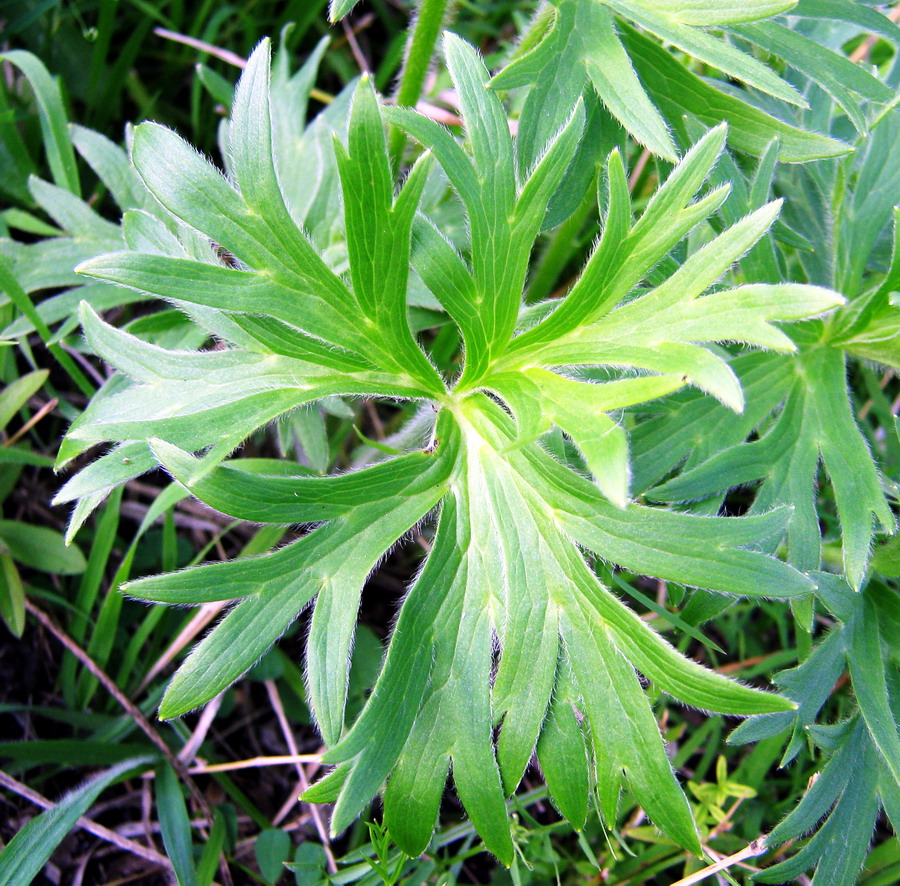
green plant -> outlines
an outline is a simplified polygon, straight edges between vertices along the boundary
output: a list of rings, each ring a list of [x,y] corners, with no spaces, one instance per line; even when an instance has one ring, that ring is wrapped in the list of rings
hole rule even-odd
[[[336,141],[352,289],[323,262],[292,218],[278,182],[270,119],[267,45],[255,52],[237,90],[229,138],[236,189],[172,133],[148,123],[135,130],[133,161],[147,188],[174,216],[230,251],[237,267],[145,252],[118,252],[83,263],[78,272],[182,303],[201,304],[231,347],[207,353],[169,353],[109,327],[86,308],[81,318],[90,347],[124,374],[72,424],[61,458],[99,441],[148,441],[154,457],[199,498],[234,517],[272,523],[328,522],[271,556],[131,582],[125,590],[141,599],[172,603],[242,600],[185,663],[162,701],[161,716],[179,716],[210,699],[243,673],[315,597],[307,654],[310,700],[336,769],[307,799],[337,801],[332,828],[341,832],[386,780],[385,815],[391,834],[408,855],[418,855],[430,839],[451,758],[456,788],[487,846],[508,864],[513,859],[504,798],[517,786],[535,745],[558,806],[578,827],[584,823],[595,766],[603,815],[614,821],[623,778],[655,823],[685,848],[700,851],[694,823],[632,666],[680,700],[707,709],[741,715],[788,709],[791,703],[732,683],[682,657],[611,594],[589,570],[576,544],[635,571],[727,593],[779,597],[808,596],[815,584],[792,568],[744,546],[784,531],[788,511],[739,520],[682,515],[629,504],[625,432],[609,414],[693,383],[738,411],[744,406],[739,384],[724,359],[696,343],[729,340],[789,351],[796,346],[772,321],[795,320],[832,309],[843,301],[833,291],[797,284],[737,286],[702,295],[769,229],[780,207],[766,204],[710,241],[661,284],[619,304],[676,243],[722,203],[728,188],[717,188],[692,203],[723,147],[721,126],[695,144],[633,225],[624,169],[616,152],[608,161],[605,234],[567,298],[522,312],[522,294],[531,246],[582,133],[580,104],[529,175],[518,175],[500,101],[484,88],[489,75],[470,47],[451,35],[444,48],[466,121],[472,159],[435,124],[406,110],[385,113],[429,147],[462,200],[471,226],[471,268],[416,208],[429,171],[429,153],[421,156],[394,197],[380,108],[365,78],[353,97],[347,148]],[[300,404],[338,394],[419,399],[436,419],[427,449],[337,478],[259,477],[220,463],[253,429]],[[431,552],[402,609],[381,675],[361,717],[345,735],[344,712],[347,665],[361,585],[384,551],[439,503],[442,509]],[[406,287],[412,235],[412,264],[458,325],[465,342],[465,365],[449,386],[419,348],[407,324]],[[535,442],[554,424],[569,435],[597,484],[561,465]],[[593,379],[566,376],[580,366],[608,367]],[[500,640],[500,665],[492,685],[493,636]],[[503,720],[495,759],[490,731]],[[573,705],[586,715],[580,728]]]
[[[275,699],[282,684],[315,719],[332,771],[302,794],[309,803],[333,802],[332,834],[348,834],[340,882],[454,882],[482,839],[516,884],[604,876],[611,882],[650,882],[676,865],[695,877],[702,862],[769,854],[755,880],[780,883],[816,866],[815,884],[891,883],[900,861],[879,822],[900,822],[897,541],[876,538],[894,532],[900,470],[897,230],[897,26],[869,6],[844,0],[746,5],[559,0],[516,15],[522,38],[510,54],[493,45],[467,5],[459,29],[493,48],[494,78],[470,44],[448,32],[432,91],[459,113],[460,131],[407,108],[421,96],[435,38],[456,4],[422,2],[393,104],[380,101],[370,76],[350,83],[308,127],[302,123],[325,41],[294,76],[283,44],[271,67],[267,41],[251,55],[234,96],[205,70],[199,79],[231,114],[218,133],[225,176],[168,128],[146,122],[127,132],[127,152],[66,120],[62,94],[34,56],[7,53],[36,94],[53,185],[33,177],[30,158],[3,186],[23,204],[2,217],[23,238],[0,240],[3,333],[36,366],[27,338],[35,333],[90,402],[84,411],[64,400],[71,422],[56,467],[80,466],[54,500],[73,504],[69,541],[108,496],[67,628],[101,667],[118,662],[118,684],[138,692],[159,672],[131,675],[143,645],[193,625],[169,607],[147,609],[130,637],[118,588],[143,601],[231,608],[176,672],[159,706],[177,749],[190,733],[176,719],[215,698],[248,671]],[[198,860],[178,770],[153,758],[162,840],[179,882],[212,882],[219,855],[237,854],[220,808]],[[386,555],[411,536],[428,552],[411,578],[379,668],[379,639],[356,624],[363,585]],[[258,532],[231,561],[198,565],[219,537],[191,555],[178,548],[173,507],[191,495]],[[125,489],[158,466],[174,479],[142,520],[104,597],[97,597]],[[277,882],[292,841],[223,781],[226,792],[260,829],[253,855],[263,881]],[[66,704],[92,705],[98,681],[67,658],[60,674]],[[276,643],[306,610],[306,684]],[[335,867],[326,850],[302,843],[288,868],[317,882]],[[163,513],[161,576],[135,560],[149,525]],[[443,826],[438,814],[449,772],[470,823]],[[73,347],[116,368],[97,392],[73,359]],[[8,583],[0,611],[17,633],[23,628],[23,586]],[[774,674],[778,696],[722,676],[722,646],[747,681]],[[266,450],[270,440],[305,463],[234,455],[246,440]],[[47,375],[37,371],[3,392],[16,411]],[[125,213],[119,226],[93,211],[106,186]],[[104,183],[82,201],[76,150]],[[382,793],[384,824],[348,827]],[[21,840],[0,857],[0,879],[22,862]],[[47,458],[15,446],[5,460],[45,466]],[[56,841],[65,830],[52,816],[29,830]],[[26,742],[0,751],[25,761],[41,751]],[[749,717],[727,740],[720,715]],[[149,749],[133,745],[101,759],[132,759]],[[109,730],[84,746],[109,755]],[[502,2],[483,11],[501,22],[510,12]],[[46,748],[48,761],[70,760],[67,748]],[[532,787],[530,763],[539,764],[546,786]],[[147,314],[151,298],[169,301],[168,309]],[[88,450],[114,444],[84,468]],[[114,308],[121,329],[99,317]],[[675,773],[689,773],[687,797]]]

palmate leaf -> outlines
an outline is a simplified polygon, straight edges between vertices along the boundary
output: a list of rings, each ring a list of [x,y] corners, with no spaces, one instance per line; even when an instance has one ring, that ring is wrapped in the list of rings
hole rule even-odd
[[[696,402],[663,420],[648,421],[636,434],[638,490],[658,482],[646,495],[657,501],[686,501],[714,497],[736,485],[757,484],[752,512],[764,512],[777,503],[792,504],[794,511],[788,535],[788,559],[803,571],[818,569],[821,561],[821,532],[814,491],[820,461],[829,476],[841,527],[844,571],[857,590],[865,578],[872,540],[877,529],[890,533],[896,529],[881,473],[879,453],[861,432],[847,388],[847,376],[855,356],[893,366],[898,345],[897,312],[889,297],[897,285],[896,212],[893,207],[897,183],[896,164],[885,162],[887,145],[894,142],[900,129],[900,115],[894,110],[873,129],[864,155],[859,158],[854,190],[839,205],[831,232],[818,232],[821,188],[836,184],[837,169],[825,170],[824,181],[804,190],[802,199],[793,202],[792,223],[803,235],[830,243],[804,262],[808,276],[839,287],[848,300],[826,323],[813,322],[793,330],[800,349],[789,358],[767,353],[740,357],[732,362],[745,390],[753,389],[754,414],[741,423],[707,403]],[[894,256],[886,271],[872,266],[874,246],[889,230],[894,217]],[[695,445],[697,438],[717,440],[717,446]],[[680,473],[659,484],[682,461]],[[746,441],[752,430],[759,429],[758,439]]]
[[[225,178],[170,131],[145,123],[135,131],[134,165],[150,192],[176,217],[225,247],[236,258],[230,267],[151,249],[121,251],[81,265],[80,272],[206,311],[222,345],[211,351],[167,351],[109,326],[86,309],[82,318],[90,347],[120,370],[69,431],[64,457],[105,439],[120,445],[67,484],[60,497],[95,496],[126,478],[124,459],[160,463],[188,490],[222,512],[257,522],[323,524],[274,554],[141,579],[126,586],[134,597],[168,604],[238,601],[176,674],[161,704],[161,716],[176,717],[213,697],[241,675],[313,600],[307,655],[310,701],[335,770],[307,793],[310,801],[336,801],[332,829],[345,828],[386,783],[385,812],[393,838],[411,856],[428,844],[450,767],[461,802],[489,849],[508,865],[514,854],[505,804],[537,749],[558,807],[580,826],[595,785],[605,821],[614,826],[620,791],[626,786],[656,824],[685,849],[699,851],[699,837],[637,673],[684,703],[736,716],[792,710],[792,701],[730,681],[681,655],[598,580],[580,549],[632,571],[726,594],[789,598],[809,596],[816,584],[798,570],[749,546],[781,538],[791,515],[787,508],[741,519],[693,516],[630,504],[626,436],[617,419],[621,410],[691,384],[741,410],[740,382],[713,343],[726,340],[792,352],[795,343],[778,324],[827,312],[842,300],[826,288],[791,284],[734,286],[707,293],[775,222],[777,202],[751,212],[690,256],[668,281],[648,290],[636,288],[682,238],[723,204],[727,188],[698,196],[724,145],[725,127],[710,132],[686,156],[635,222],[619,154],[609,157],[606,227],[577,285],[528,329],[518,332],[529,256],[548,205],[577,147],[585,119],[579,101],[531,168],[519,166],[502,106],[474,49],[450,34],[444,50],[463,111],[469,151],[446,130],[407,109],[382,109],[365,77],[355,89],[346,140],[335,144],[349,259],[347,275],[334,273],[285,202],[271,129],[267,43],[253,53],[237,90],[230,130],[233,181]],[[343,476],[305,477],[242,470],[240,459],[222,462],[245,436],[280,414],[335,393],[418,400],[436,420],[428,447]],[[356,722],[345,723],[348,663],[362,584],[383,553],[436,507],[439,511],[432,550],[402,605],[379,679]],[[410,265],[459,327],[465,343],[464,366],[456,379],[443,379],[413,337],[406,311]],[[470,240],[466,259],[417,208],[430,155],[439,163],[466,210]],[[396,193],[390,174],[381,116],[402,127],[428,148]],[[595,483],[549,456],[535,438],[555,424],[580,448]],[[602,383],[573,375],[580,368],[608,373]],[[713,310],[717,320],[705,331],[699,319]]]
[[[813,493],[819,459],[823,461],[834,489],[842,527],[844,564],[849,581],[858,589],[865,575],[876,519],[884,531],[893,532],[896,523],[886,500],[876,466],[854,419],[846,394],[844,357],[839,349],[817,346],[815,339],[800,357],[791,361],[792,382],[777,422],[758,440],[728,447],[649,492],[654,500],[671,501],[700,498],[736,485],[765,480],[757,493],[754,510],[763,512],[775,502],[791,502],[795,508],[788,535],[789,558],[803,571],[820,567],[820,531]]]

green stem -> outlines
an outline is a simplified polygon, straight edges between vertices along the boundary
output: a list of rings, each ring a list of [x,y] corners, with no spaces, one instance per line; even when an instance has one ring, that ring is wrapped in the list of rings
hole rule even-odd
[[[395,97],[398,106],[414,107],[420,98],[439,33],[446,17],[451,0],[420,0],[418,12],[412,25],[399,85]],[[394,163],[398,165],[406,143],[406,134],[397,127],[391,131],[389,146]]]

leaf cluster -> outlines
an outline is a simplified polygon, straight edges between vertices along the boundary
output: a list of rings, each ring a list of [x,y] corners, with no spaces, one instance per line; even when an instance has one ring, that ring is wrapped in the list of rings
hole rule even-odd
[[[595,814],[610,833],[636,804],[667,843],[702,857],[708,837],[728,824],[725,799],[750,800],[756,789],[721,765],[715,783],[680,785],[654,708],[661,694],[703,712],[749,718],[729,740],[780,748],[781,765],[812,758],[822,774],[766,840],[771,848],[816,831],[796,854],[759,874],[760,882],[783,882],[818,864],[815,883],[854,883],[880,812],[900,821],[896,553],[895,532],[900,443],[891,372],[900,368],[897,136],[897,63],[882,72],[845,57],[847,37],[867,31],[896,44],[897,26],[869,6],[844,0],[759,3],[556,0],[541,7],[496,76],[466,40],[445,31],[441,54],[461,125],[451,130],[414,108],[383,100],[364,74],[307,125],[302,123],[325,41],[296,75],[265,39],[247,61],[220,132],[222,171],[169,128],[148,121],[128,130],[125,151],[89,128],[68,128],[60,91],[36,58],[16,49],[3,55],[34,86],[52,183],[31,175],[21,195],[45,214],[13,216],[32,237],[0,240],[0,282],[16,312],[3,317],[8,340],[36,334],[89,399],[57,451],[61,470],[101,443],[111,447],[64,483],[54,503],[73,505],[68,542],[108,496],[159,466],[175,481],[149,519],[186,495],[279,539],[287,526],[305,527],[286,546],[249,556],[136,578],[122,587],[131,598],[170,605],[227,604],[227,613],[180,666],[160,702],[160,717],[174,720],[221,695],[306,613],[305,697],[333,767],[302,799],[334,805],[330,830],[339,835],[381,794],[385,827],[372,830],[372,874],[392,883],[431,844],[448,777],[484,846],[516,873],[522,836],[510,810],[528,766],[538,763],[555,808],[580,833]],[[695,661],[612,590],[621,589],[709,650],[700,628],[742,599],[760,607],[787,600],[797,638],[797,665],[776,676],[781,695],[743,684]],[[404,595],[371,692],[361,705],[349,683],[362,588],[386,554],[411,534],[426,539],[427,554]],[[20,634],[25,600],[14,562],[44,569],[34,545],[54,550],[55,573],[84,571],[83,558],[47,530],[0,522],[4,620]],[[348,417],[361,399],[409,417],[403,429],[346,473],[332,473],[325,414]],[[422,6],[397,94],[415,104],[446,3]],[[242,443],[274,426],[293,430],[311,467],[235,456]],[[166,849],[192,870],[185,809],[173,771],[158,770],[159,802],[170,810]],[[124,213],[114,225],[83,200],[75,154],[87,161]],[[97,392],[64,348],[80,326],[86,351],[114,369]],[[37,371],[4,390],[0,406],[7,421],[48,378]],[[118,329],[100,315],[156,298],[169,307]],[[116,768],[57,808],[76,818],[120,772]],[[276,875],[286,851],[279,831],[265,831],[259,864]],[[856,701],[848,706],[834,689],[845,671]],[[668,596],[656,604],[640,591],[653,578]],[[628,170],[642,149],[653,173]],[[97,686],[82,680],[77,696],[87,702]],[[115,582],[130,576],[133,546]],[[356,4],[332,3],[334,20]],[[93,602],[92,576],[78,601]]]

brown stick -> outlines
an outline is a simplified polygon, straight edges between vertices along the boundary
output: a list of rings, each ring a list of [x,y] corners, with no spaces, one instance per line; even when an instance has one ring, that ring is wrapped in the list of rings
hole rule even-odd
[[[25,607],[62,645],[74,655],[134,720],[136,724],[162,753],[188,787],[195,800],[208,819],[212,821],[212,814],[205,799],[188,774],[187,768],[159,735],[141,711],[123,692],[102,668],[44,612],[26,597]]]
[[[739,864],[746,859],[763,854],[767,849],[764,837],[760,837],[735,854],[722,858],[716,863],[677,881],[671,886],[691,886],[719,872]]]
[[[872,34],[851,54],[849,58],[851,62],[856,63],[868,58],[868,56],[878,39],[877,35]],[[898,4],[888,13],[887,18],[896,23],[900,17],[900,4]]]
[[[216,602],[202,605],[184,628],[150,669],[138,687],[137,692],[141,693],[208,624],[227,606],[227,602]]]
[[[8,447],[16,442],[45,416],[55,408],[59,402],[57,398],[52,398],[41,407],[19,430],[3,443],[3,447]]]
[[[286,716],[277,686],[273,680],[266,680],[265,687],[290,753],[295,757],[299,756],[297,746],[289,723]],[[337,873],[337,866],[330,848],[330,838],[319,809],[314,805],[310,805],[310,812],[326,855],[328,868],[330,873]],[[302,763],[298,761],[295,767],[302,787],[304,791],[310,786]]]
[[[122,850],[169,869],[173,868],[169,859],[152,849],[118,834],[86,817],[80,817],[76,823],[78,827],[105,841],[115,845]],[[56,804],[27,786],[19,782],[0,769],[0,785],[45,810],[54,808]]]
[[[642,152],[629,179],[628,185],[630,191],[633,191],[651,155],[649,150],[645,148]]]
[[[183,44],[218,58],[240,69],[246,68],[247,60],[228,50],[222,49],[204,41],[157,26],[154,30],[155,34],[171,41]]]

